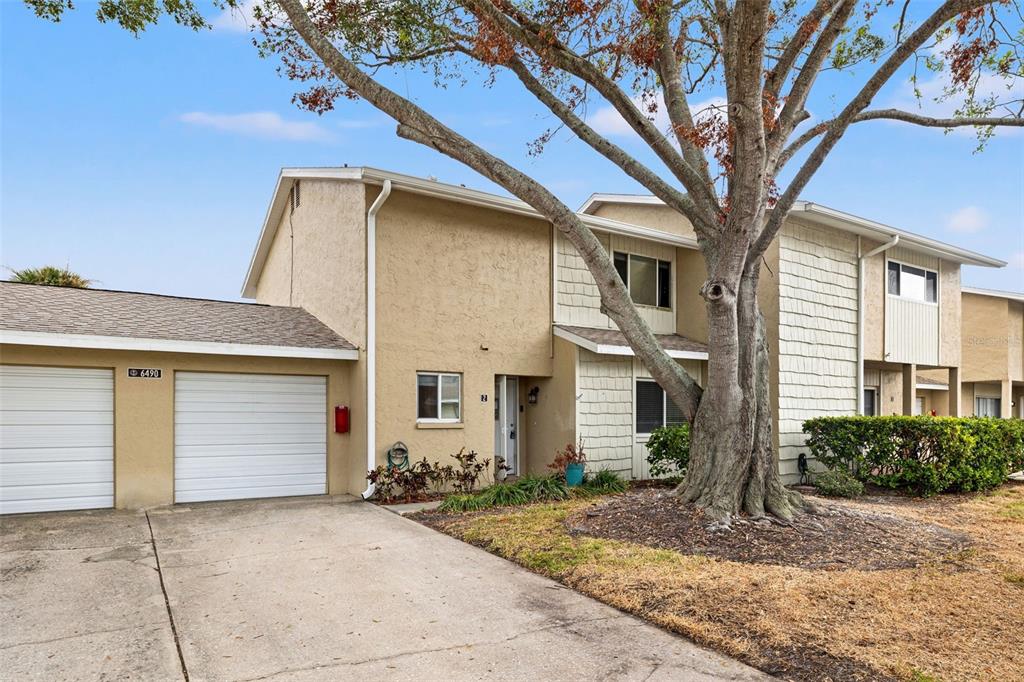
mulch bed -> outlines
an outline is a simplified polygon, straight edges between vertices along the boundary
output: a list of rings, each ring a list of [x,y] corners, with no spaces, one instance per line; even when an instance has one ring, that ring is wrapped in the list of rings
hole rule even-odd
[[[822,500],[815,500],[820,508],[816,514],[803,516],[791,525],[781,525],[765,520],[738,519],[733,521],[731,531],[707,531],[708,521],[701,512],[659,489],[641,489],[631,491],[575,513],[565,520],[570,534],[613,539],[678,551],[685,554],[710,556],[732,561],[790,566],[819,570],[877,570],[911,568],[939,560],[957,566],[956,555],[972,546],[970,536],[937,525]]]

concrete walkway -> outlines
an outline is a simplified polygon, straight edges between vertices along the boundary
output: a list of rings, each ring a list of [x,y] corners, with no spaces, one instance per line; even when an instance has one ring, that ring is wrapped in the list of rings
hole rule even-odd
[[[369,504],[325,497],[171,507],[143,514],[104,512],[35,515],[3,518],[0,617],[0,676],[4,679],[146,679],[253,680],[385,679],[392,680],[744,680],[767,679],[760,673],[637,620],[489,554]]]

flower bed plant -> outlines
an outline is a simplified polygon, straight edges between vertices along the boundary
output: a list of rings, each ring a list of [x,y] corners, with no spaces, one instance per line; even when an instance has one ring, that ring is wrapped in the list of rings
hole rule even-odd
[[[539,502],[557,502],[579,497],[587,497],[604,494],[625,492],[629,484],[611,471],[602,470],[584,479],[582,485],[570,488],[560,476],[525,476],[512,483],[497,483],[476,494],[457,494],[447,497],[439,507],[439,511],[455,513],[477,511],[490,508],[516,506]]]

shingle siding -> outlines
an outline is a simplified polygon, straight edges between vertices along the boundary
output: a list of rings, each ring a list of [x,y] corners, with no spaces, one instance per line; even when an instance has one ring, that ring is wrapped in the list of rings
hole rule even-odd
[[[857,273],[856,238],[842,232],[790,222],[779,236],[779,315],[778,382],[780,467],[788,483],[797,480],[796,458],[804,448],[803,421],[814,416],[855,414],[857,401],[856,375],[857,365]]]
[[[577,435],[584,440],[590,470],[611,469],[627,479],[632,476],[633,441],[632,413],[633,387],[632,356],[603,356],[580,348],[579,355],[577,394]]]

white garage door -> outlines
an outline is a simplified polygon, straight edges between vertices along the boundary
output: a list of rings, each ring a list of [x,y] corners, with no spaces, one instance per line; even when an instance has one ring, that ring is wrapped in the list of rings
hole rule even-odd
[[[0,365],[0,513],[14,513],[112,507],[114,502],[113,449],[114,426],[113,409],[114,399],[112,370]]]
[[[175,502],[186,502],[319,494],[326,493],[326,456],[327,418],[325,377],[178,372],[175,379]]]

